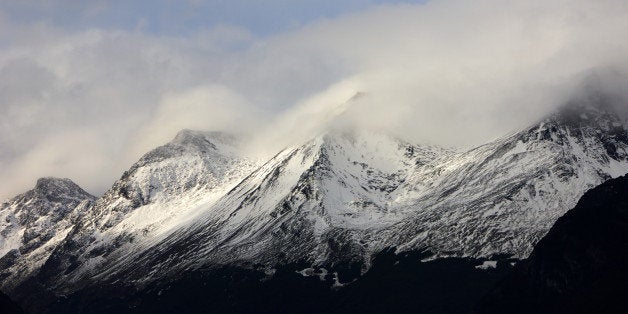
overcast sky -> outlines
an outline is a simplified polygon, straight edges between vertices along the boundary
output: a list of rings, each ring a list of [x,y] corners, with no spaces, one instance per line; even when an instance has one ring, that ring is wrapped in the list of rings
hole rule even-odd
[[[0,199],[29,189],[40,176],[69,177],[96,195],[111,185],[141,154],[171,139],[181,128],[254,132],[262,137],[256,147],[288,145],[325,127],[327,112],[340,112],[338,120],[345,124],[388,129],[414,140],[457,146],[476,145],[533,122],[568,97],[584,76],[599,69],[623,69],[628,55],[628,3],[624,0],[559,0],[553,1],[453,0],[409,1],[219,0],[95,1],[0,0]],[[365,96],[343,105],[359,91]]]

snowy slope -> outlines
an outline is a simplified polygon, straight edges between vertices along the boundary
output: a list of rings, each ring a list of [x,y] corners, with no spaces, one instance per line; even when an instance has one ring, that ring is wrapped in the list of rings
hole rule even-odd
[[[414,165],[428,162],[448,151],[436,147],[413,145],[385,134],[366,131],[333,131],[317,137],[303,145],[286,149],[244,181],[231,193],[216,203],[214,211],[226,214],[214,221],[199,221],[194,229],[188,231],[193,233],[209,224],[219,225],[218,234],[211,234],[217,246],[199,258],[208,259],[220,259],[222,263],[237,259],[271,260],[280,255],[288,261],[305,258],[323,260],[330,254],[335,254],[325,239],[333,241],[342,236],[345,230],[364,230],[389,226],[404,216],[390,208],[391,194],[406,178],[408,172]],[[348,252],[343,258],[364,258],[363,254]],[[223,253],[217,254],[214,249]]]
[[[85,278],[93,279],[100,269],[111,266],[110,261],[117,261],[170,234],[177,227],[187,223],[249,173],[254,163],[239,154],[239,140],[233,136],[216,132],[202,132],[183,130],[171,142],[146,154],[126,172],[102,197],[98,199],[88,213],[78,220],[61,247],[57,248],[44,269],[44,275],[54,282],[79,281]]]
[[[31,275],[43,264],[53,251],[65,238],[70,231],[77,219],[83,216],[91,205],[95,198],[83,190],[69,179],[47,178],[38,179],[35,188],[8,201],[0,206],[0,278],[2,278],[2,288],[6,288],[12,282],[22,280]]]
[[[231,135],[217,132],[202,132],[185,130],[178,133],[173,141],[148,153],[132,166],[97,203],[95,207],[95,220],[97,228],[101,230],[112,230],[117,233],[141,230],[144,235],[168,230],[168,228],[193,215],[194,205],[198,202],[210,202],[229,188],[230,184],[241,179],[249,172],[253,163],[240,154],[238,139]],[[166,203],[168,206],[159,206]]]

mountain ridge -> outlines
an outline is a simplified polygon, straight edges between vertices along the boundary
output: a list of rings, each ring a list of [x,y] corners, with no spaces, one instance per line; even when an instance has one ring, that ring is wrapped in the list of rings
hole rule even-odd
[[[308,262],[314,267],[351,269],[357,275],[368,270],[375,255],[392,246],[398,251],[432,251],[434,259],[450,257],[490,258],[497,255],[525,258],[558,218],[576,203],[587,190],[609,179],[628,173],[628,136],[624,122],[604,106],[605,101],[593,97],[578,104],[596,109],[574,114],[565,109],[523,130],[469,150],[456,152],[430,145],[419,145],[379,132],[355,129],[333,130],[313,136],[310,140],[284,149],[268,160],[257,160],[247,155],[237,137],[217,132],[180,131],[172,141],[145,154],[101,197],[86,206],[87,211],[68,228],[43,263],[34,265],[31,279],[3,280],[20,302],[34,285],[55,295],[68,294],[95,285],[123,281],[133,288],[176,278],[179,273],[223,265],[257,266],[271,273],[275,267],[296,262]]]

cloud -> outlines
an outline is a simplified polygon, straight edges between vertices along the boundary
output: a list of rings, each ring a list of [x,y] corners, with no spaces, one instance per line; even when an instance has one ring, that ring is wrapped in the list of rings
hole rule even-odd
[[[258,127],[260,122],[266,118],[265,114],[241,96],[226,87],[218,85],[192,87],[184,91],[175,93],[168,93],[163,96],[152,118],[137,131],[135,138],[131,141],[128,149],[130,162],[142,154],[170,140],[174,134],[183,129],[208,130],[221,130],[237,134],[250,133]]]
[[[42,175],[74,178],[81,186],[94,187],[102,186],[103,173],[114,171],[119,171],[109,148],[94,140],[101,135],[98,131],[90,128],[85,128],[66,131],[56,132],[40,140],[36,145],[7,164],[1,163],[3,177],[8,179],[7,185],[3,182],[1,187],[6,191],[11,191],[17,187],[33,187],[34,179]]]
[[[626,3],[621,1],[433,1],[424,5],[410,5],[388,6],[339,19],[316,24],[276,39],[275,51],[289,51],[291,55],[329,55],[340,63],[351,68],[352,78],[368,96],[363,98],[353,118],[368,124],[391,115],[390,126],[418,140],[422,139],[453,145],[473,145],[530,123],[565,100],[579,77],[598,67],[626,65],[627,42],[621,35],[628,30]]]
[[[361,93],[358,86],[351,80],[346,80],[335,84],[325,90],[298,102],[286,110],[278,114],[264,125],[259,126],[249,145],[249,154],[253,155],[257,154],[262,158],[272,157],[279,150],[292,145],[298,145],[313,138],[329,128],[337,126],[338,118],[344,115],[360,97]]]
[[[189,38],[161,38],[134,32],[93,30],[66,34],[53,27],[39,25],[25,31],[28,35],[0,51],[0,157],[2,161],[0,191],[0,196],[7,197],[29,188],[37,177],[50,175],[69,176],[94,193],[101,193],[135,159],[142,155],[129,147],[135,143],[140,148],[148,149],[146,143],[162,143],[175,134],[171,126],[184,127],[181,118],[167,122],[162,132],[153,134],[140,144],[136,142],[137,135],[146,126],[175,111],[172,106],[167,110],[170,103],[195,111],[202,110],[203,106],[191,107],[184,102],[174,102],[173,98],[197,86],[212,85],[219,75],[221,63],[226,59],[227,51],[249,39],[248,34],[240,29],[224,27],[196,34]],[[235,112],[244,101],[235,96],[226,97],[221,89],[213,88],[210,93],[216,93],[225,102],[213,105],[217,112],[221,106]],[[212,115],[208,115],[205,120],[207,128],[212,127]],[[204,112],[187,113],[187,117],[201,117]],[[62,153],[52,147],[67,149],[68,153]],[[199,127],[192,120],[190,127]],[[86,135],[90,136],[90,142],[86,144]],[[202,100],[211,100],[206,94]],[[225,120],[228,114],[219,114]]]
[[[0,16],[0,60],[0,197],[6,197],[30,187],[37,177],[47,175],[69,176],[96,194],[107,188],[141,153],[170,139],[180,128],[221,129],[258,134],[257,150],[269,152],[296,142],[331,125],[345,124],[389,129],[411,139],[458,146],[476,145],[530,123],[566,100],[594,70],[609,78],[608,69],[623,73],[628,63],[628,2],[616,0],[497,1],[434,0],[425,4],[386,4],[327,19],[321,19],[269,36],[258,37],[244,27],[223,24],[197,28],[184,34],[160,33],[138,14],[131,27],[115,28],[94,26],[71,30],[48,21],[20,22]],[[602,85],[621,90],[623,80],[601,79]],[[90,11],[95,17],[112,8],[90,6]]]

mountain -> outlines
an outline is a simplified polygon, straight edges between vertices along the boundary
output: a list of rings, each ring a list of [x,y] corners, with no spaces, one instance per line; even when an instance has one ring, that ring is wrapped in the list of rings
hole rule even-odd
[[[355,262],[366,263],[370,254],[362,245],[354,245],[354,241],[364,241],[356,233],[388,226],[403,218],[402,214],[390,210],[388,204],[392,202],[391,193],[403,182],[414,165],[428,162],[447,151],[436,147],[413,145],[388,135],[367,131],[340,131],[336,130],[318,136],[304,144],[287,148],[257,169],[213,205],[206,215],[199,219],[189,228],[176,233],[143,256],[140,263],[167,263],[162,265],[163,273],[183,267],[192,266],[185,263],[168,264],[168,261],[189,261],[191,265],[199,262],[230,263],[248,262],[274,264],[286,263],[304,259],[314,262],[350,263]],[[160,257],[150,252],[164,252]],[[346,244],[346,239],[352,242],[342,248]]]
[[[360,278],[372,267],[375,256],[389,248],[398,253],[419,252],[423,261],[450,257],[482,260],[507,257],[525,258],[558,218],[571,208],[588,189],[628,172],[628,135],[624,121],[612,108],[616,100],[599,94],[588,94],[526,129],[469,150],[454,151],[430,145],[415,144],[393,135],[368,130],[336,129],[313,135],[310,139],[284,149],[268,160],[258,160],[246,154],[246,142],[235,136],[214,132],[181,131],[171,142],[148,153],[136,163],[101,197],[88,206],[72,223],[46,257],[28,266],[37,271],[28,278],[9,278],[2,281],[10,296],[37,311],[65,296],[81,297],[83,302],[108,296],[132,295],[150,288],[156,292],[177,284],[184,276],[223,267],[232,267],[269,274],[280,272],[290,265],[326,270],[333,278],[333,285],[340,286]]]
[[[68,293],[82,285],[97,282],[112,282],[121,277],[140,284],[198,266],[213,257],[231,263],[265,257],[251,255],[229,260],[234,252],[211,253],[212,232],[229,233],[235,219],[259,226],[267,223],[266,230],[281,227],[272,220],[284,213],[276,212],[278,199],[285,198],[286,205],[280,207],[288,209],[288,202],[298,202],[299,194],[326,188],[325,201],[331,209],[342,208],[333,202],[343,202],[341,206],[353,206],[352,213],[360,214],[359,209],[368,206],[385,206],[388,191],[395,188],[403,181],[407,168],[419,162],[431,159],[443,150],[433,147],[426,147],[419,151],[417,147],[381,134],[366,132],[355,133],[336,131],[321,136],[303,145],[286,149],[264,164],[257,166],[238,155],[233,137],[185,131],[186,141],[181,142],[182,133],[172,142],[146,155],[127,172],[95,205],[91,214],[83,218],[43,267],[36,281],[47,288],[62,281],[61,293]],[[351,213],[326,212],[321,210],[324,215],[319,223],[333,223],[341,227],[350,217]],[[188,173],[216,178],[215,173],[223,174],[221,181],[212,179],[192,184],[184,181]],[[249,234],[247,241],[268,241],[262,230],[259,238]],[[180,257],[175,254],[186,252],[187,247],[194,256]],[[366,221],[376,222],[385,212],[373,217],[366,217]],[[189,233],[196,238],[185,243],[171,243],[183,241]],[[149,194],[150,186],[165,186],[168,190],[155,189]],[[303,258],[297,254],[288,257],[293,260]],[[310,207],[318,206],[318,202],[310,201]],[[221,168],[222,172],[212,172],[208,170]],[[282,247],[297,246],[286,242]],[[176,190],[176,194],[168,195],[169,190]],[[163,172],[182,174],[169,176]],[[364,204],[356,202],[356,194]],[[28,283],[23,290],[32,290]],[[193,235],[198,230],[202,235]]]
[[[412,218],[403,221],[390,232],[394,235],[408,235],[413,237],[409,241],[404,238],[402,248],[428,248],[442,255],[487,257],[498,254],[506,254],[521,258],[527,257],[536,243],[542,238],[557,219],[576,204],[577,200],[588,190],[611,178],[617,177],[628,172],[628,135],[624,121],[614,108],[617,100],[598,94],[592,94],[568,104],[535,125],[514,134],[459,154],[447,156],[441,160],[417,168],[404,185],[397,197],[402,206],[415,209]]]
[[[147,153],[117,180],[109,191],[97,200],[89,211],[76,222],[74,227],[46,262],[36,280],[39,286],[51,287],[61,283],[66,287],[105,279],[97,277],[122,265],[137,252],[141,252],[191,221],[203,212],[203,208],[228,191],[236,183],[248,174],[255,163],[240,155],[239,141],[236,137],[218,132],[203,132],[183,130],[170,142]],[[21,288],[27,294],[32,282]]]
[[[87,214],[91,204],[95,201],[95,197],[87,193],[69,179],[49,178],[43,178],[38,180],[35,188],[4,203],[0,207],[0,276],[3,290],[12,288],[14,283],[21,281],[35,273],[61,243],[72,229],[78,219]]]
[[[624,313],[628,305],[626,294],[628,290],[628,193],[628,175],[609,181],[587,192],[573,209],[560,218],[545,237],[539,242],[528,259],[516,266],[513,272],[490,293],[478,307],[477,313]]]
[[[389,247],[397,247],[400,252],[408,250],[427,250],[434,253],[434,258],[449,256],[466,256],[485,258],[502,255],[525,258],[558,218],[574,205],[584,192],[608,179],[628,173],[628,134],[621,118],[614,113],[610,98],[591,96],[568,106],[527,129],[465,152],[456,153],[430,146],[412,145],[391,136],[358,131],[325,133],[302,145],[288,148],[260,167],[214,204],[188,228],[181,229],[136,259],[138,265],[154,265],[158,277],[208,265],[237,264],[279,265],[300,261],[330,268],[354,268],[354,276],[367,270],[373,255]],[[135,273],[142,267],[131,266]]]

